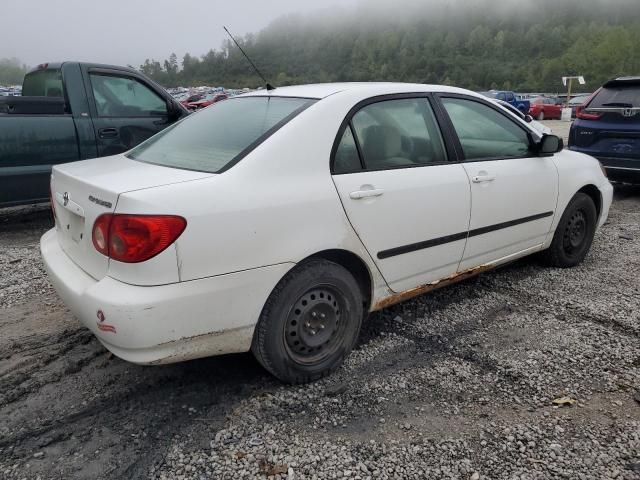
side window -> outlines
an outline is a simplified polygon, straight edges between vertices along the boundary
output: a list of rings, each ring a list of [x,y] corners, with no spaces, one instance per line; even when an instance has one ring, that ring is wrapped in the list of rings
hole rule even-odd
[[[361,164],[354,137],[350,126],[347,126],[335,154],[333,170],[335,174],[348,173],[356,172],[361,170]]]
[[[530,156],[530,142],[527,133],[514,122],[487,105],[476,101],[454,98],[442,98],[443,104],[452,122],[463,149],[466,160],[520,157]]]
[[[167,114],[167,107],[165,101],[146,86],[134,79],[107,75],[91,74],[90,77],[97,110],[99,116],[116,117],[137,117],[160,116]]]
[[[446,159],[443,141],[433,112],[427,98],[387,100],[365,106],[352,117],[352,126],[360,146],[365,168],[373,170],[443,163]]]
[[[508,102],[513,102],[515,101],[515,97],[513,93],[509,92],[505,94],[507,103]]]

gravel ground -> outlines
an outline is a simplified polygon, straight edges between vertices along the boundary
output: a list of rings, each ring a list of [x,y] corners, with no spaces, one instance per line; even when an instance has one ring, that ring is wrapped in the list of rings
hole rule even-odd
[[[0,422],[0,478],[211,479],[262,478],[288,479],[367,478],[538,479],[640,479],[640,188],[618,187],[608,224],[599,232],[584,265],[568,270],[542,268],[531,258],[372,315],[364,327],[359,344],[343,368],[329,378],[308,386],[283,386],[264,373],[249,354],[221,357],[162,367],[138,367],[113,358],[71,316],[47,284],[38,256],[37,239],[49,223],[46,209],[0,216]]]

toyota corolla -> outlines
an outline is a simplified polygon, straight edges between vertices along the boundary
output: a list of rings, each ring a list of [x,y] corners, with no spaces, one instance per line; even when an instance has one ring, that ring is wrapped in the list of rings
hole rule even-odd
[[[285,382],[313,381],[338,368],[353,347],[366,314],[536,252],[552,267],[571,267],[585,259],[597,228],[606,220],[613,190],[596,159],[564,149],[558,136],[540,134],[505,109],[473,92],[450,87],[391,84],[333,84],[287,87],[235,97],[194,114],[124,154],[54,166],[50,185],[56,226],[41,238],[41,251],[52,283],[73,312],[111,352],[124,359],[139,364],[161,364],[220,354],[251,351],[268,371]]]

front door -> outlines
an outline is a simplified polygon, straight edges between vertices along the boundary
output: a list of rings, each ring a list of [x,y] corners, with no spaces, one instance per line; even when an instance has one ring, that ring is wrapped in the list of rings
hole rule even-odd
[[[532,154],[532,140],[526,128],[499,110],[479,99],[461,96],[442,96],[441,100],[457,136],[464,160],[464,167],[471,184],[472,203],[469,236],[460,269],[464,270],[512,256],[541,246],[550,230],[555,212],[558,193],[558,173],[552,158]]]
[[[464,251],[470,212],[470,192],[468,178],[462,165],[449,162],[439,127],[428,98],[410,98],[378,99],[364,106],[351,117],[339,134],[341,139],[334,154],[332,171],[333,179],[350,222],[392,290],[398,292],[441,279],[455,273]]]
[[[113,155],[127,151],[166,127],[170,123],[166,101],[157,94],[139,79],[120,72],[99,71],[89,71],[89,82],[94,102],[93,124],[95,129],[99,156]]]

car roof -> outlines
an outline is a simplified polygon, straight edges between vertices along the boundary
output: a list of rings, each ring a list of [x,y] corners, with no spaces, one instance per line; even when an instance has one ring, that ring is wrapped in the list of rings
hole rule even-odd
[[[627,76],[623,77],[620,77],[610,80],[603,85],[604,88],[608,88],[620,86],[631,85],[640,85],[640,76]]]
[[[399,93],[418,93],[437,92],[473,94],[477,96],[479,95],[460,88],[436,85],[403,83],[383,82],[347,82],[343,83],[331,83],[302,85],[279,87],[272,90],[261,89],[240,95],[241,97],[255,96],[294,97],[320,99],[342,92],[361,93],[363,97],[371,95],[379,95]]]

